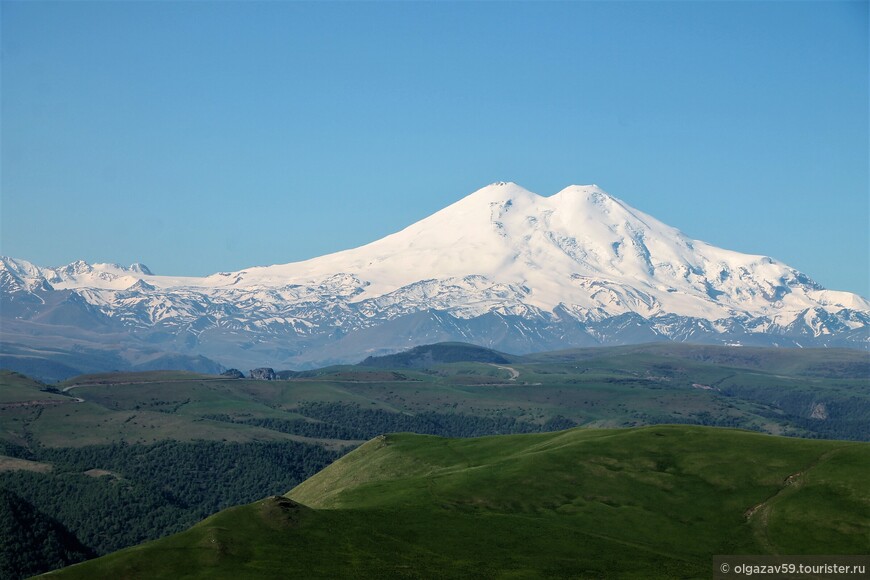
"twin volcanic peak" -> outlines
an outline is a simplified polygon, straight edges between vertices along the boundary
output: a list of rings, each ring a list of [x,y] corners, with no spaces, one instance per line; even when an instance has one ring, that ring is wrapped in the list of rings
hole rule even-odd
[[[195,336],[184,341],[190,350],[233,362],[230,332],[237,333],[236,347],[246,340],[258,345],[266,335],[281,334],[292,343],[284,363],[348,361],[437,339],[462,340],[516,351],[657,339],[789,344],[867,345],[870,303],[856,294],[826,290],[805,275],[772,258],[728,251],[691,238],[592,185],[569,187],[547,198],[512,183],[498,182],[485,187],[405,229],[364,246],[300,262],[214,274],[205,278],[156,276],[139,263],[129,267],[79,262],[58,269],[40,268],[21,260],[5,258],[0,263],[2,292],[74,291],[105,315],[140,333],[156,329]],[[385,339],[372,329],[386,325],[403,333],[401,341]],[[356,344],[350,336],[362,332],[368,336]],[[226,353],[207,346],[218,341]]]

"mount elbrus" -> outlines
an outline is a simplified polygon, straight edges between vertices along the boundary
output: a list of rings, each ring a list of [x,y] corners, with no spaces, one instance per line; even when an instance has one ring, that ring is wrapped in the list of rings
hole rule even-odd
[[[21,259],[3,258],[0,262],[0,299],[5,357],[50,357],[65,353],[113,357],[116,365],[161,365],[170,359],[183,366],[207,365],[205,357],[239,368],[267,365],[279,368],[302,368],[340,362],[357,362],[367,356],[397,351],[419,344],[457,340],[517,353],[602,344],[621,344],[663,340],[755,345],[870,347],[870,302],[855,294],[824,289],[806,275],[769,257],[732,252],[692,239],[593,186],[572,186],[545,198],[512,183],[494,183],[405,229],[364,246],[296,263],[217,273],[203,278],[157,276],[141,265],[89,264],[81,261],[59,268],[41,268]]]

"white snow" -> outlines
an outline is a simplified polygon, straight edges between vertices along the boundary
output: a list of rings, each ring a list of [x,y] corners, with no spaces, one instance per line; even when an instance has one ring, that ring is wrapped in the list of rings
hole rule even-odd
[[[490,312],[537,317],[561,305],[577,319],[599,319],[632,311],[646,317],[667,313],[717,321],[741,315],[771,319],[783,327],[809,309],[818,307],[833,313],[846,309],[870,313],[870,302],[856,294],[822,289],[795,270],[769,257],[737,253],[695,240],[603,191],[596,185],[574,185],[546,198],[512,183],[493,183],[400,231],[363,246],[300,262],[217,273],[203,278],[155,276],[143,265],[88,264],[81,261],[59,268],[40,268],[24,260],[1,258],[0,267],[23,279],[45,278],[56,289],[81,289],[87,300],[104,308],[131,308],[147,299],[149,319],[204,315],[186,303],[191,299],[222,320],[228,307],[258,312],[259,325],[289,324],[304,327],[333,316],[333,324],[340,325],[349,305],[356,305],[363,316],[394,315],[428,309],[446,310],[463,319]],[[156,290],[122,297],[121,293],[140,281],[154,286]],[[300,319],[300,309],[308,304],[312,310]],[[806,320],[819,333],[817,320]]]

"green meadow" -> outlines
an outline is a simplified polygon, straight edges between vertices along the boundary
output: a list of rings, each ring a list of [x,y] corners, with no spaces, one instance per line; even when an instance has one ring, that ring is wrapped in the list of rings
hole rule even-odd
[[[342,366],[297,373],[281,373],[285,380],[259,381],[175,372],[111,373],[78,377],[49,387],[13,373],[0,374],[0,438],[17,444],[62,447],[124,442],[150,444],[163,440],[272,441],[292,440],[339,446],[348,441],[359,442],[393,429],[444,435],[465,434],[425,426],[459,416],[464,422],[479,418],[517,421],[520,427],[479,429],[474,434],[528,432],[558,418],[558,426],[623,427],[670,423],[731,427],[802,437],[865,440],[870,436],[870,360],[866,352],[832,349],[761,349],[665,344],[574,350],[525,356],[492,354],[499,363],[481,362],[483,348],[448,343],[426,347],[426,356],[394,355],[375,362],[393,367]],[[385,431],[351,433],[337,429],[313,429],[311,423],[341,425],[358,410],[421,418],[420,425],[405,422],[390,430],[390,416],[366,418],[383,422]]]
[[[184,532],[49,574],[64,578],[709,578],[713,554],[850,554],[870,551],[870,494],[866,486],[870,444],[800,440],[726,429],[687,426],[659,426],[619,430],[579,429],[551,433],[457,439],[407,434],[386,435],[367,443],[281,497],[273,497],[221,512]]]
[[[870,359],[865,352],[831,349],[766,349],[667,344],[573,350],[516,356],[456,343],[428,345],[355,365],[278,374],[281,380],[265,381],[170,371],[84,375],[50,386],[12,372],[0,372],[0,487],[7,492],[8,504],[57,531],[62,545],[80,545],[100,556],[184,530],[218,511],[297,488],[291,493],[314,536],[335,539],[328,547],[297,536],[315,551],[293,554],[302,567],[315,565],[317,549],[335,553],[336,568],[370,576],[390,558],[402,556],[394,572],[431,578],[430,569],[450,569],[452,575],[508,576],[513,561],[517,576],[651,575],[658,568],[701,577],[709,550],[781,553],[829,545],[852,551],[866,544],[866,529],[852,515],[867,513],[864,495],[829,485],[837,479],[860,488],[855,473],[869,476],[863,442],[870,438]],[[42,553],[37,541],[14,535],[8,553]],[[551,549],[549,573],[534,566],[530,555]],[[75,561],[47,557],[31,570],[44,571]],[[614,559],[617,544],[635,561],[649,564],[633,568]],[[814,510],[828,504],[846,507],[841,514],[816,514]],[[368,444],[321,472],[333,461],[369,440]],[[353,531],[377,523],[375,536]],[[430,535],[445,545],[430,551]],[[242,506],[232,513],[254,514]],[[827,472],[824,486],[813,483]]]

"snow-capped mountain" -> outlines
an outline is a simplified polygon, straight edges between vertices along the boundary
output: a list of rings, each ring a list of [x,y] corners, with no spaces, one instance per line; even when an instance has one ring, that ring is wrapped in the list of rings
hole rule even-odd
[[[27,334],[26,322],[43,324],[60,306],[45,297],[60,293],[76,304],[77,320],[86,319],[85,310],[104,327],[171,352],[204,355],[229,365],[265,364],[287,368],[355,360],[436,340],[461,340],[514,352],[659,340],[760,344],[870,347],[870,302],[855,294],[824,289],[806,275],[769,257],[732,252],[693,239],[593,186],[572,186],[545,198],[514,184],[499,182],[483,188],[408,228],[364,246],[301,262],[220,273],[202,278],[157,276],[142,265],[87,264],[81,261],[59,268],[44,268],[14,258],[0,258],[0,288],[3,320],[18,322],[16,340]]]

